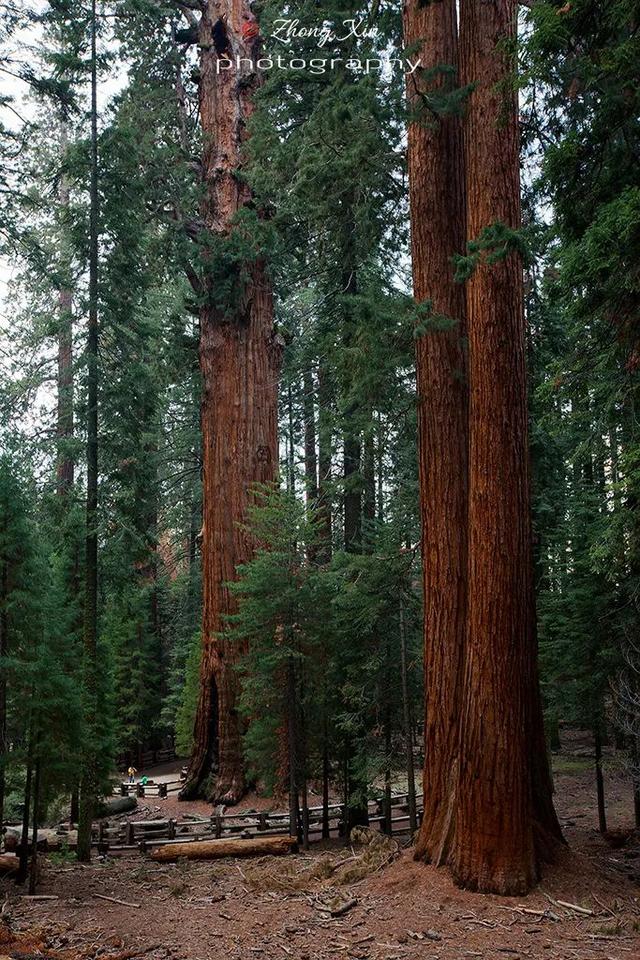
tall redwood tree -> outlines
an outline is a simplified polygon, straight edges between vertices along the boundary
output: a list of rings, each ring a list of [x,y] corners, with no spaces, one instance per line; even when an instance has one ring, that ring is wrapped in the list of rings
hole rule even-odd
[[[453,257],[465,247],[465,224],[461,118],[455,114],[437,115],[430,109],[433,95],[441,95],[452,77],[445,67],[458,67],[456,0],[424,5],[418,0],[408,0],[404,12],[405,43],[422,59],[423,72],[408,77],[408,100],[414,116],[409,128],[408,145],[414,296],[419,303],[431,302],[432,313],[454,322],[420,337],[417,342],[418,427],[424,597],[425,728],[424,813],[415,856],[439,863],[446,859],[455,815],[460,684],[466,621],[467,394],[464,351],[465,321],[464,287],[454,281]]]
[[[466,285],[469,350],[469,523],[468,612],[464,699],[461,721],[461,761],[453,866],[456,879],[467,888],[513,894],[526,891],[538,877],[540,861],[561,835],[551,801],[538,686],[531,541],[527,395],[522,263],[514,243],[512,251],[492,264],[480,261]],[[517,96],[513,79],[517,0],[498,0],[490,5],[478,0],[463,0],[461,7],[460,58],[462,83],[475,84],[468,100],[464,140],[468,238],[477,238],[497,223],[516,230],[520,225],[519,136],[517,117]]]
[[[468,888],[510,894],[525,892],[538,877],[540,861],[550,856],[562,837],[552,804],[538,684],[531,545],[525,344],[521,261],[515,241],[497,263],[480,260],[465,287],[465,306],[461,307],[447,266],[452,252],[498,225],[514,231],[520,226],[519,142],[512,58],[517,16],[516,0],[462,0],[459,43],[457,47],[454,2],[405,8],[406,42],[422,40],[423,65],[430,81],[442,75],[437,65],[459,66],[459,84],[471,86],[464,117],[462,150],[454,118],[412,125],[409,142],[415,292],[418,299],[431,298],[436,314],[466,318],[468,394],[461,379],[447,380],[446,370],[462,371],[460,340],[434,332],[421,340],[418,351],[419,419],[425,601],[426,718],[425,735],[425,813],[416,856],[452,866],[456,881]],[[428,108],[430,99],[418,88],[413,98]]]
[[[210,275],[205,279],[200,320],[200,364],[202,377],[203,501],[202,557],[203,596],[202,655],[199,699],[195,727],[195,747],[182,797],[204,792],[210,799],[234,804],[244,792],[241,721],[236,707],[239,681],[236,665],[243,652],[224,638],[225,616],[235,611],[237,604],[226,585],[235,578],[237,565],[249,561],[255,545],[243,525],[253,484],[274,481],[277,468],[277,389],[281,350],[274,328],[272,293],[263,258],[243,241],[238,215],[252,207],[252,194],[243,174],[248,122],[252,112],[252,99],[259,79],[245,59],[255,56],[257,27],[248,0],[207,0],[197,29],[200,53],[200,113],[203,136],[203,218],[210,236]],[[235,56],[244,57],[246,63],[236,70]]]

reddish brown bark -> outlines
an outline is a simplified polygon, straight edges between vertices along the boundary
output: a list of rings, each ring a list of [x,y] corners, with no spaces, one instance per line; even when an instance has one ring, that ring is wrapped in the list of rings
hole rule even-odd
[[[212,800],[235,803],[244,791],[241,721],[237,711],[238,677],[236,665],[244,652],[222,635],[226,616],[237,608],[227,584],[236,578],[236,567],[250,559],[256,544],[243,526],[253,484],[274,481],[277,468],[277,385],[281,349],[274,331],[272,294],[263,259],[259,257],[228,267],[235,276],[212,276],[205,283],[205,304],[201,310],[200,362],[202,378],[203,506],[202,564],[203,588],[203,646],[199,700],[195,728],[195,746],[186,783],[181,795],[186,798],[204,790]],[[223,242],[237,228],[234,223],[237,212],[252,205],[251,191],[242,175],[248,124],[258,77],[246,68],[218,69],[219,61],[251,56],[257,39],[243,40],[242,25],[254,19],[247,0],[208,0],[199,25],[200,66],[200,111],[204,142],[203,173],[206,192],[202,215],[215,243]],[[216,285],[231,281],[232,299],[221,297]]]
[[[434,313],[457,321],[450,329],[430,332],[417,340],[418,439],[421,500],[424,597],[425,724],[424,813],[415,858],[441,863],[447,859],[454,820],[458,758],[458,719],[461,665],[465,633],[466,587],[466,461],[467,415],[464,349],[464,288],[454,282],[452,256],[465,248],[464,192],[460,117],[434,116],[426,109],[423,96],[446,82],[446,74],[440,73],[426,79],[416,75],[408,80],[409,104],[419,118],[410,124],[408,144],[414,296],[418,302],[431,301]],[[418,0],[407,0],[404,10],[405,45],[420,44],[414,56],[420,56],[425,71],[440,65],[457,67],[456,0],[422,6]]]
[[[461,719],[461,758],[453,858],[454,876],[464,887],[507,894],[524,893],[538,878],[542,849],[534,826],[542,811],[548,822],[540,824],[547,839],[560,834],[551,803],[548,779],[540,781],[541,759],[546,765],[537,679],[531,543],[525,342],[521,259],[515,250],[493,265],[481,263],[465,287],[469,344],[469,402],[468,611],[463,713]],[[464,0],[461,6],[460,58],[462,83],[475,83],[469,100],[465,125],[465,165],[468,238],[478,238],[484,229],[498,222],[517,229],[520,225],[519,145],[516,98],[508,49],[515,36],[517,8],[515,0],[498,0],[490,5],[478,0]]]

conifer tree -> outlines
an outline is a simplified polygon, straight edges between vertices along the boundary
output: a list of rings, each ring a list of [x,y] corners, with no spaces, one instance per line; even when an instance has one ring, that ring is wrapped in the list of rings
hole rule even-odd
[[[425,763],[423,778],[425,808],[415,856],[438,863],[448,860],[456,798],[459,757],[459,709],[462,686],[466,626],[467,536],[467,387],[464,343],[466,335],[464,289],[454,278],[453,258],[463,250],[465,239],[464,176],[461,117],[455,102],[458,60],[458,35],[455,3],[447,1],[436,5],[406,4],[404,34],[406,46],[416,46],[422,62],[418,79],[408,78],[408,101],[412,112],[408,144],[414,295],[425,311],[424,327],[417,340],[417,368],[419,455],[421,486],[425,664]]]

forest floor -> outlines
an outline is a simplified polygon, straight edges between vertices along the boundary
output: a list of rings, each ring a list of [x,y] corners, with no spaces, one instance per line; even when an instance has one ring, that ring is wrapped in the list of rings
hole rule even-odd
[[[640,836],[610,837],[609,843],[596,832],[595,792],[590,762],[575,755],[556,759],[556,803],[569,845],[535,891],[523,898],[488,897],[456,889],[446,870],[414,863],[401,837],[396,856],[386,848],[370,864],[371,873],[361,877],[361,848],[314,844],[310,852],[278,858],[156,864],[138,854],[87,865],[45,862],[38,893],[59,898],[40,901],[20,900],[13,884],[4,880],[1,889],[6,896],[0,933],[0,959],[50,957],[57,960],[145,958],[149,960],[272,960],[289,957],[293,960],[465,960],[470,957],[485,960],[637,960],[640,956]],[[607,800],[610,830],[630,831],[633,819],[631,789],[612,761],[607,772]],[[331,916],[331,911],[356,901],[342,916]]]

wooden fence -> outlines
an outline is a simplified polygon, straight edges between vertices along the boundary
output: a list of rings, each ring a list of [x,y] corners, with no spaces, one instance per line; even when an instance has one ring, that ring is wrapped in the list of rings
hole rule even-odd
[[[157,783],[149,779],[146,783],[138,782],[122,782],[120,786],[120,796],[133,796],[141,798],[152,797],[166,798],[169,792],[175,792],[180,789],[181,781],[162,782]]]
[[[177,820],[168,819],[116,822],[102,821],[93,825],[92,840],[99,850],[112,851],[138,849],[144,852],[148,848],[174,842],[213,839],[224,837],[250,838],[256,836],[289,835],[289,812],[250,812],[241,813],[214,814],[210,818]],[[409,828],[408,797],[406,793],[391,797],[391,832],[406,832]],[[337,802],[329,805],[329,827],[332,836],[343,836],[346,822],[346,810],[343,804]],[[309,807],[308,833],[310,841],[322,838],[323,807]],[[370,801],[369,818],[370,824],[383,830],[387,819],[384,809],[384,799]],[[418,817],[422,811],[421,804],[418,804]]]
[[[137,755],[127,754],[121,754],[116,757],[116,766],[120,769],[126,768],[132,763],[141,770],[147,769],[151,767],[170,762],[176,759],[175,749],[171,747],[154,750],[149,750],[142,752]]]

